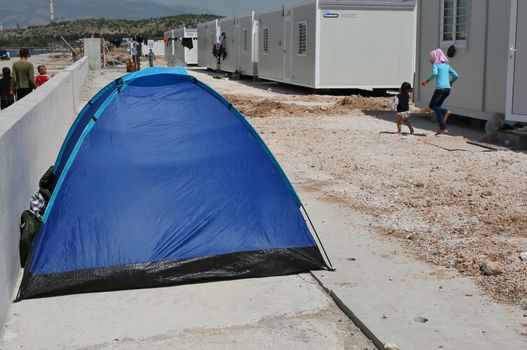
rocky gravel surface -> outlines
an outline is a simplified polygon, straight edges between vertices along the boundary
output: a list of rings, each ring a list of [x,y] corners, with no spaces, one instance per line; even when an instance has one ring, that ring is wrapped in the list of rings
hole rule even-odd
[[[296,186],[314,187],[329,199],[344,203],[352,209],[374,214],[376,220],[371,224],[379,234],[399,239],[419,257],[431,263],[457,269],[461,275],[474,277],[484,291],[500,302],[527,306],[527,263],[520,258],[521,253],[527,251],[527,154],[516,151],[495,151],[474,147],[469,151],[463,150],[467,140],[461,136],[433,136],[433,122],[428,129],[417,129],[416,135],[395,135],[394,115],[390,121],[391,97],[336,96],[275,94],[255,97],[253,91],[248,94],[236,93],[230,88],[226,97],[245,114],[264,139]],[[441,142],[452,144],[450,148],[434,146],[441,137]],[[385,111],[382,118],[378,118],[378,111]],[[458,127],[457,134],[463,134],[463,129]]]

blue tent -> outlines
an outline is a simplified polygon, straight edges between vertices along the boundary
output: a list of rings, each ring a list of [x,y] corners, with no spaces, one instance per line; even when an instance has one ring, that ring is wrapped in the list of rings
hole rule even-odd
[[[290,274],[328,268],[300,210],[300,200],[275,159],[253,128],[231,104],[203,83],[188,75],[184,69],[153,68],[124,76],[105,87],[81,111],[65,140],[54,167],[56,178],[53,191],[43,219],[43,225],[34,240],[24,273],[17,300],[55,295],[172,285],[200,281]]]

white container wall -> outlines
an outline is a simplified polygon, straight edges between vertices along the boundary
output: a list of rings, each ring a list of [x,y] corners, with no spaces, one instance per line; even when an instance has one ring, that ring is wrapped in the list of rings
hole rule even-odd
[[[258,27],[259,29],[258,21],[255,16],[255,12],[245,15],[241,15],[238,19],[237,31],[238,31],[236,44],[237,52],[237,62],[236,71],[243,75],[250,76],[257,76],[258,56]]]
[[[218,42],[220,34],[221,34],[219,25],[218,20],[214,20],[208,22],[202,23],[197,25],[198,39],[198,65],[204,67],[211,69],[217,69],[217,61],[213,54],[213,48],[214,44]]]
[[[29,200],[38,188],[39,179],[54,161],[68,131],[76,116],[83,86],[88,77],[89,58],[85,57],[56,75],[45,84],[20,101],[0,112],[0,167],[5,170],[0,178],[0,243],[0,327],[2,325],[9,306],[13,299],[18,278],[21,271],[19,253],[20,225],[20,214],[29,207]]]
[[[460,75],[460,79],[453,86],[452,93],[446,101],[445,107],[458,114],[485,120],[497,113],[505,115],[507,120],[527,122],[527,99],[523,98],[527,93],[527,0],[449,1],[456,11],[467,13],[461,18],[463,22],[458,24],[463,30],[453,34],[446,30],[448,23],[443,27],[444,19],[442,11],[444,7],[444,0],[419,0],[417,20],[418,26],[415,89],[416,106],[427,107],[434,90],[434,86],[421,87],[418,83],[426,79],[431,74],[431,66],[427,59],[430,51],[439,47],[447,51],[450,46],[456,47],[455,55],[450,58],[450,63]]]
[[[175,37],[174,41],[175,45],[175,65],[179,66],[198,65],[198,49],[199,51],[198,36],[197,29],[177,28],[179,29],[174,30]],[[192,44],[192,48],[186,47],[184,45],[185,41],[190,41]]]
[[[164,43],[165,59],[167,63],[168,66],[171,67],[176,66],[175,53],[175,40],[174,42],[175,34],[175,30],[169,30],[164,33],[164,35],[165,39],[169,39],[165,42]]]
[[[219,20],[219,26],[220,36],[219,40],[221,40],[221,35],[225,36],[225,44],[226,56],[221,58],[220,63],[220,70],[232,73],[236,71],[238,59],[237,45],[238,37],[238,18],[234,17],[230,17]]]
[[[165,43],[161,40],[148,40],[147,43],[147,51],[143,50],[143,54],[148,54],[149,50],[152,49],[152,50],[156,56],[165,56]]]
[[[259,20],[258,49],[258,76],[262,78],[315,88],[333,89],[338,88],[359,88],[363,89],[386,88],[398,88],[403,81],[413,81],[415,31],[415,1],[394,0],[390,1],[359,1],[353,0],[343,1],[312,0],[297,5],[287,6],[272,11],[256,12]]]

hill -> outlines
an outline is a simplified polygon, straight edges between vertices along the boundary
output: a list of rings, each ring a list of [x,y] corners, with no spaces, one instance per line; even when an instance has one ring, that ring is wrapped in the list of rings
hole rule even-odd
[[[170,16],[182,14],[200,14],[208,12],[195,7],[179,4],[170,1],[150,0],[55,0],[55,18],[61,21],[66,20],[70,21],[78,19],[94,18],[125,19],[133,20],[153,17]],[[40,0],[2,0],[2,15],[0,20],[5,28],[12,28],[41,25],[49,24],[49,2]]]
[[[23,47],[37,47],[42,48],[47,47],[51,44],[60,41],[60,36],[72,41],[85,37],[99,36],[109,39],[119,37],[131,37],[135,35],[140,35],[146,38],[161,38],[164,32],[171,29],[179,27],[195,27],[198,23],[207,21],[219,17],[212,15],[179,15],[173,16],[140,20],[96,19],[86,19],[56,23],[48,25],[27,27],[27,28],[5,30],[0,33],[0,47],[8,47],[12,48]]]

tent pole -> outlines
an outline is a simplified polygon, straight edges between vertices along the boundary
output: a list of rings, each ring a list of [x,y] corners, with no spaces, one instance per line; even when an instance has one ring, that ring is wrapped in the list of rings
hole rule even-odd
[[[306,209],[302,203],[301,206],[317,238],[318,242],[319,242],[323,252],[329,264],[329,271],[334,271],[336,270],[333,266],[326,251],[322,242],[315,227],[314,226],[312,221]]]

